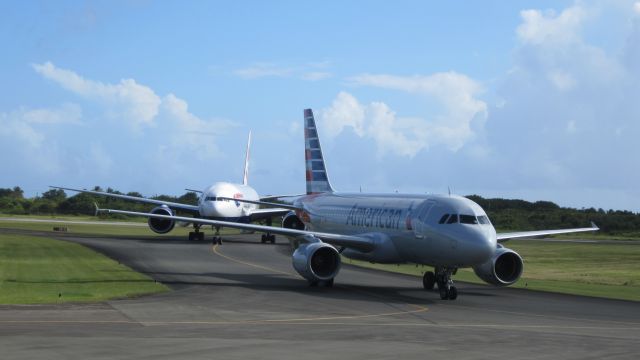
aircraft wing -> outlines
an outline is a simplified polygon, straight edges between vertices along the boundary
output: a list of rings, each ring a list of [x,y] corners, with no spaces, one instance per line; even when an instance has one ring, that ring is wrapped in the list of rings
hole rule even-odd
[[[254,204],[274,208],[281,208],[291,210],[301,210],[301,208],[289,204],[285,204],[256,200],[238,199],[226,197],[217,197],[217,199],[232,201],[239,202]]]
[[[240,223],[206,219],[156,214],[118,210],[104,209],[96,209],[100,212],[128,215],[133,216],[150,217],[181,222],[186,222],[217,226],[268,233],[289,236],[294,236],[303,241],[311,241],[307,236],[315,237],[323,241],[336,246],[351,248],[366,252],[373,250],[375,246],[372,239],[363,236],[351,235],[345,235],[312,231],[292,229],[268,226],[261,225]]]
[[[552,230],[527,231],[523,232],[499,233],[497,235],[497,242],[503,242],[511,239],[536,237],[540,236],[553,235],[571,233],[598,231],[599,229],[592,221],[591,226],[592,227],[582,228]]]
[[[62,187],[50,186],[50,188],[59,189],[77,192],[110,197],[139,202],[152,204],[157,205],[165,205],[170,207],[170,208],[183,210],[196,213],[200,211],[198,206],[179,203],[165,201],[145,198],[120,194],[115,194],[106,192],[86,190],[67,188]]]
[[[251,221],[256,221],[270,217],[276,216],[280,216],[285,215],[291,211],[290,209],[280,208],[269,208],[267,209],[257,209],[252,211],[250,215]]]

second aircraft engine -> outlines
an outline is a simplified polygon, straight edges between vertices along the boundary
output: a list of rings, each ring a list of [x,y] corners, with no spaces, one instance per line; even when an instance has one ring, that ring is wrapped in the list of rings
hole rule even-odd
[[[305,225],[295,213],[296,212],[292,211],[283,217],[282,223],[282,227],[292,229],[303,230],[305,229]]]
[[[484,281],[490,284],[498,286],[507,286],[513,284],[520,278],[523,270],[523,260],[515,251],[501,246],[496,251],[493,257],[487,262],[473,268],[476,275]]]
[[[148,224],[151,230],[159,234],[164,234],[169,232],[173,229],[175,225],[175,221],[171,220],[150,217],[148,220]],[[172,216],[174,215],[173,211],[167,206],[163,205],[152,209],[150,213],[154,214]]]
[[[304,278],[311,282],[324,281],[330,280],[334,278],[340,270],[341,260],[339,252],[332,246],[328,244],[320,242],[314,242],[312,243],[305,243],[299,246],[293,254],[292,260],[294,269]]]

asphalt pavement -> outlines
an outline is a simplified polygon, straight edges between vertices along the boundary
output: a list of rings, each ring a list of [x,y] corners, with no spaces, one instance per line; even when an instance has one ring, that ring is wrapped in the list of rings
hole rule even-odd
[[[104,238],[61,235],[67,240],[83,244],[169,285],[174,291],[164,294],[92,304],[73,304],[0,307],[0,358],[5,359],[105,359],[109,358],[200,359],[322,359],[331,358],[358,359],[486,359],[507,358],[530,359],[637,359],[640,352],[640,303],[458,283],[459,295],[456,301],[440,300],[437,291],[423,291],[419,278],[344,265],[333,288],[310,287],[291,268],[290,247],[281,237],[276,245],[260,244],[259,235],[226,236],[223,245],[193,242],[180,238]]]

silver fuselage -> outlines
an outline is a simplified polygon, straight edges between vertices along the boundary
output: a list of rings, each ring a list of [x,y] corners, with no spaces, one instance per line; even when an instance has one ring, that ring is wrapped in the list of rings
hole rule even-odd
[[[485,211],[475,202],[460,196],[436,195],[369,194],[355,193],[323,193],[304,196],[296,201],[296,205],[305,210],[298,212],[298,216],[305,224],[308,230],[353,235],[367,235],[377,242],[376,251],[366,253],[351,249],[345,249],[342,254],[348,257],[368,261],[384,263],[410,262],[434,266],[467,267],[484,263],[492,257],[497,247],[495,228],[487,221],[483,224],[477,223],[439,223],[445,214],[465,215],[466,220],[483,216],[487,220]]]

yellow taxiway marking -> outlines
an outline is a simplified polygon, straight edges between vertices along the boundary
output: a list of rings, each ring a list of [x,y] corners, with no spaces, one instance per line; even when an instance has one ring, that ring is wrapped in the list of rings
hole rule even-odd
[[[268,267],[256,264],[243,261],[226,255],[219,252],[218,249],[219,244],[215,244],[217,245],[212,246],[212,251],[217,255],[233,262],[260,269],[275,273],[281,274],[298,278],[302,279],[302,277],[294,273],[283,271]]]
[[[274,273],[279,274],[290,276],[299,279],[304,279],[303,277],[297,274],[291,272],[283,271],[266,266],[256,264],[244,261],[221,253],[218,249],[219,243],[212,246],[213,252],[217,255],[222,257],[230,261],[240,264],[249,266],[255,268],[269,271]],[[405,304],[407,305],[417,309],[416,310],[404,311],[397,312],[381,315],[364,315],[365,317],[372,316],[389,316],[394,315],[409,314],[419,312],[425,312],[429,310],[427,307],[413,304]],[[340,287],[347,288],[352,291],[359,292],[366,295],[373,296],[385,300],[389,300],[388,298],[362,290],[357,289],[353,289],[346,286],[342,286]],[[313,319],[316,320],[326,320],[324,319]],[[341,319],[345,319],[342,316]],[[303,321],[309,321],[308,319]]]

